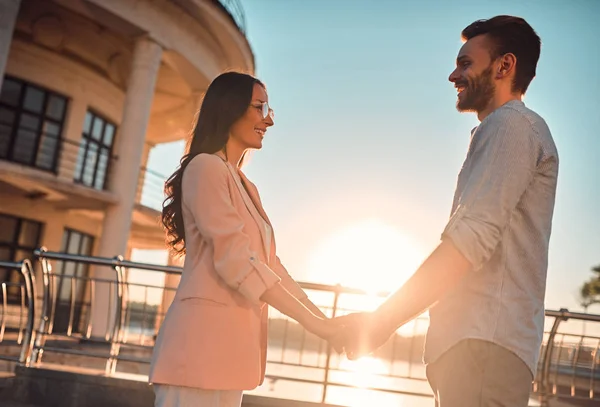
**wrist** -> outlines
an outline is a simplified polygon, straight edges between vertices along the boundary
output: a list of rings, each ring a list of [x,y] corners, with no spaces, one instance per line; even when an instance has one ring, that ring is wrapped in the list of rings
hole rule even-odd
[[[385,310],[376,310],[373,314],[373,320],[375,324],[376,329],[380,331],[380,332],[393,333],[398,329],[398,325],[393,316],[389,312],[385,312]]]
[[[313,331],[320,319],[309,310],[305,308],[305,310],[302,314],[302,319],[297,322],[300,322],[308,331]]]

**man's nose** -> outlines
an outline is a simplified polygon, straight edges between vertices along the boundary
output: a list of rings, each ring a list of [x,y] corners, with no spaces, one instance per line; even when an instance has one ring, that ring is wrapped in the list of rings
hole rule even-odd
[[[457,72],[457,69],[456,69],[450,73],[448,80],[453,83],[456,82],[459,78],[459,76]]]

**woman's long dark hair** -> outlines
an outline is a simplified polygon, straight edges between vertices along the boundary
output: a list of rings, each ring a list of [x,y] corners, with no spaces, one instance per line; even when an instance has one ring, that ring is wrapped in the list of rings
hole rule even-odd
[[[251,102],[254,84],[264,85],[257,79],[250,75],[236,72],[228,72],[220,75],[212,81],[205,94],[194,131],[186,152],[183,156],[177,169],[166,182],[164,190],[166,197],[163,203],[162,216],[162,222],[167,232],[167,244],[171,252],[176,255],[182,255],[186,252],[184,227],[182,211],[182,180],[185,169],[191,160],[200,153],[213,153],[223,150],[229,138],[229,132],[233,123],[243,116]]]

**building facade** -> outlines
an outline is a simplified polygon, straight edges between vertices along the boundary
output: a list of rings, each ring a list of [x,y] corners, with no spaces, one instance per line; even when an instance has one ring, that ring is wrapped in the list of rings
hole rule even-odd
[[[164,232],[160,226],[157,205],[145,205],[141,199],[144,182],[151,175],[145,169],[150,150],[158,144],[180,140],[190,133],[202,96],[211,80],[221,72],[232,69],[254,73],[254,57],[246,37],[242,11],[237,1],[197,0],[1,0],[0,5],[0,260],[15,261],[30,257],[34,248],[45,246],[48,250],[109,257],[120,255],[129,256],[133,248],[164,249]],[[13,279],[9,272],[0,270],[0,282]]]

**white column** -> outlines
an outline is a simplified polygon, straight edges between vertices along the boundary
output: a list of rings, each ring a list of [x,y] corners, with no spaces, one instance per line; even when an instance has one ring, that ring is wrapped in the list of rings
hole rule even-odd
[[[144,37],[136,41],[124,106],[122,122],[119,127],[116,142],[117,159],[111,168],[108,188],[120,198],[119,203],[110,207],[106,210],[99,244],[98,255],[104,257],[112,257],[126,253],[136,194],[139,174],[154,91],[163,48],[149,38]],[[109,297],[107,284],[97,284],[95,300],[92,337],[104,337],[108,327],[112,326],[114,315],[109,315]],[[114,272],[109,269],[97,268],[94,273],[95,277],[115,279]]]
[[[14,29],[16,22],[21,0],[2,0],[0,3],[0,89],[1,89],[8,59],[9,51],[11,46]]]
[[[141,203],[143,190],[144,189],[145,179],[147,174],[147,170],[148,159],[151,151],[154,146],[148,143],[145,143],[144,146],[143,153],[142,151],[141,167],[145,167],[146,169],[145,171],[140,171],[138,178],[135,201],[137,203]]]

